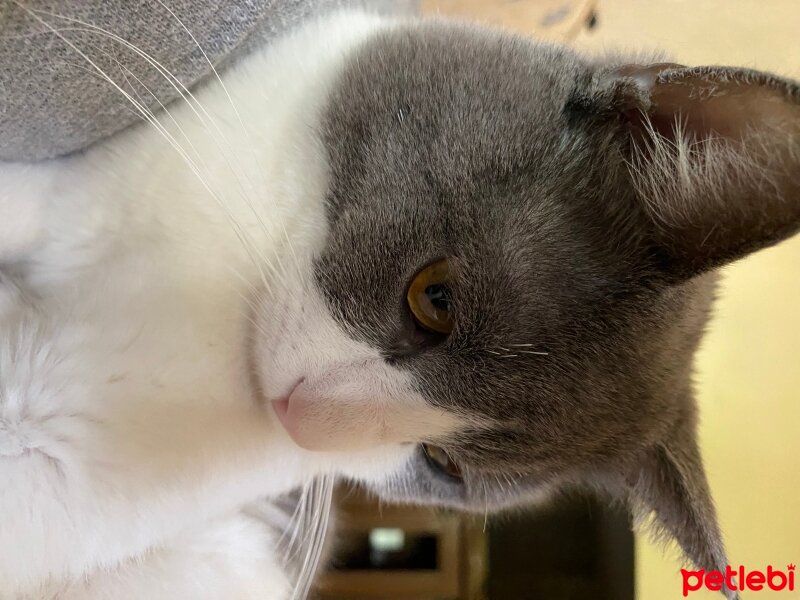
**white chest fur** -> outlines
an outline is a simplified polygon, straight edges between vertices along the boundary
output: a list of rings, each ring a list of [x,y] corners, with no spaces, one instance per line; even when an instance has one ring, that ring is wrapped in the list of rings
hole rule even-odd
[[[163,131],[143,125],[74,157],[42,165],[0,165],[0,462],[0,597],[13,597],[117,565],[263,495],[277,494],[311,478],[321,466],[294,446],[262,405],[250,377],[248,342],[253,294],[278,285],[288,277],[307,277],[308,262],[324,238],[325,160],[314,131],[322,101],[348,50],[381,25],[365,16],[347,15],[306,29],[247,59],[224,76],[224,85],[212,82],[159,118]]]

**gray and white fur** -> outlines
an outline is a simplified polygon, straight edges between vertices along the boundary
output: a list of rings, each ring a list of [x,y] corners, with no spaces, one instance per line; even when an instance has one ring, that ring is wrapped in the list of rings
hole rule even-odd
[[[116,597],[204,597],[197,580],[232,590],[227,597],[290,597],[292,585],[281,566],[277,542],[252,524],[252,503],[305,486],[320,505],[337,475],[364,482],[383,498],[484,512],[534,502],[565,486],[589,485],[645,514],[700,567],[721,568],[727,562],[697,443],[691,364],[714,298],[715,268],[793,235],[800,226],[800,87],[790,80],[748,70],[599,59],[499,31],[435,20],[393,21],[350,12],[313,22],[250,55],[160,114],[142,111],[151,124],[129,130],[78,154],[44,163],[0,165],[0,511],[0,585],[3,597]],[[410,284],[425,267],[444,258],[450,266],[447,303],[454,325],[449,335],[419,326],[406,300]],[[440,448],[461,471],[455,478],[424,452],[423,443]]]

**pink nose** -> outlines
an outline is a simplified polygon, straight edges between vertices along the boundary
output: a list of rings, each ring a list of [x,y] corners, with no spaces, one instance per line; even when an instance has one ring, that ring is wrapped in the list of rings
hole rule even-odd
[[[296,444],[305,449],[315,451],[333,451],[371,446],[378,443],[375,424],[372,419],[366,418],[368,414],[363,405],[334,399],[319,395],[300,382],[287,398],[273,401],[273,407],[279,421]]]
[[[303,384],[304,379],[300,379],[293,387],[287,396],[284,398],[273,401],[273,406],[278,419],[283,426],[295,442],[302,447],[307,447],[299,441],[302,437],[301,432],[303,425],[306,402],[303,395],[297,393],[298,388]]]
[[[321,431],[313,410],[313,402],[306,391],[302,389],[301,381],[286,398],[273,401],[273,406],[279,421],[296,444],[304,449],[316,451],[329,450],[331,445],[329,432]]]
[[[286,428],[289,418],[288,414],[289,410],[289,397],[283,399],[275,400],[272,402],[274,410],[278,418],[282,425]]]

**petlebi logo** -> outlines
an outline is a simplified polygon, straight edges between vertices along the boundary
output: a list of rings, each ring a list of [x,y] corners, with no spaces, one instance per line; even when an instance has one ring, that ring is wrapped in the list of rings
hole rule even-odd
[[[681,569],[683,588],[683,596],[687,597],[690,593],[704,588],[713,591],[721,591],[725,587],[733,591],[760,591],[764,590],[781,591],[795,591],[795,564],[788,564],[785,570],[776,569],[771,565],[767,566],[766,571],[750,570],[740,565],[737,570],[727,564],[725,571],[707,570],[701,569],[696,571]]]

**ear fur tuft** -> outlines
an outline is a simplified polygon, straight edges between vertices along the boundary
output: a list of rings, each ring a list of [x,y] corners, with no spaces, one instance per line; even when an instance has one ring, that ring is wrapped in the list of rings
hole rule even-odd
[[[597,116],[619,128],[627,140],[626,158],[630,166],[631,180],[649,222],[650,236],[661,270],[682,280],[737,259],[753,251],[776,243],[800,231],[800,84],[765,73],[724,67],[685,67],[669,63],[649,65],[625,65],[596,75],[594,94],[580,103],[590,105]]]

